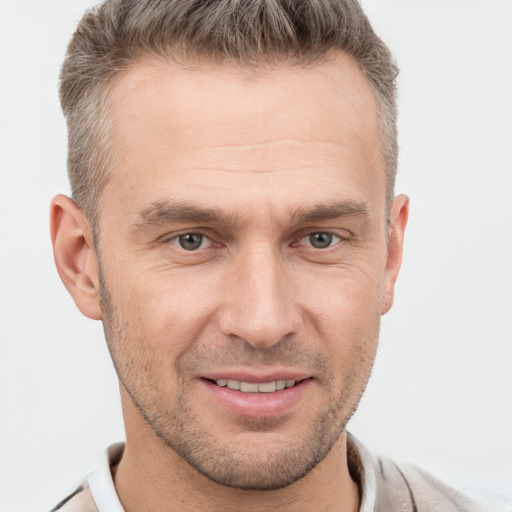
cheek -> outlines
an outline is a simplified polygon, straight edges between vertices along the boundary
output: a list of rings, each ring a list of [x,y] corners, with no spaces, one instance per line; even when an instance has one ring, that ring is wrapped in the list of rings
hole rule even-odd
[[[377,344],[380,322],[380,313],[382,298],[382,285],[376,274],[359,269],[343,269],[321,279],[317,276],[313,283],[304,290],[305,298],[302,308],[306,324],[322,339],[334,363],[339,367],[348,368],[353,365],[357,366],[359,360],[373,360]]]
[[[137,333],[138,338],[144,340],[147,349],[158,350],[159,357],[165,354],[177,358],[193,345],[201,333],[205,328],[213,311],[211,288],[202,284],[200,279],[193,279],[189,276],[180,276],[161,272],[150,274],[132,274],[129,279],[124,279],[118,290],[116,304],[120,313],[133,333]]]
[[[332,269],[318,269],[302,281],[301,294],[303,298],[306,310],[314,312],[313,316],[328,323],[332,322],[341,325],[351,325],[364,329],[367,319],[373,317],[380,311],[383,289],[383,265],[380,261],[372,264],[349,265]]]

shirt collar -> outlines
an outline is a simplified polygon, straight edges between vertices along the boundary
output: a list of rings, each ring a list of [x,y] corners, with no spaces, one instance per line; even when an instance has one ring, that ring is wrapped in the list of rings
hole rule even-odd
[[[376,477],[374,463],[372,455],[363,444],[347,431],[347,455],[349,471],[352,477],[356,482],[359,488],[360,496],[360,507],[359,512],[373,512],[376,499]]]
[[[98,468],[86,476],[93,497],[99,512],[124,512],[116,492],[112,476],[111,468],[116,466],[120,461],[124,451],[124,443],[117,443],[108,447]],[[373,459],[366,447],[351,434],[347,432],[347,454],[349,470],[352,477],[358,485],[360,494],[360,507],[359,512],[373,512],[375,504],[376,490],[376,479]]]
[[[124,451],[125,444],[121,442],[109,446],[104,455],[100,465],[96,470],[87,475],[87,480],[94,500],[99,512],[124,512],[123,508],[116,492],[112,476],[111,468],[116,466],[120,461]]]

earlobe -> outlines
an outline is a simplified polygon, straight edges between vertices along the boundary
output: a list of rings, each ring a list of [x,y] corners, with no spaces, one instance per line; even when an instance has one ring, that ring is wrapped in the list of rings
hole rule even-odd
[[[50,229],[56,267],[63,283],[75,302],[80,311],[87,317],[97,320],[101,319],[101,313],[98,289],[98,273],[99,267],[91,229],[81,210],[73,200],[63,195],[58,195],[52,200],[50,216]]]
[[[394,295],[394,288],[399,271],[401,266],[405,231],[409,213],[409,198],[404,195],[395,197],[391,210],[389,225],[389,231],[388,250],[386,266],[381,314],[387,313],[392,307]]]

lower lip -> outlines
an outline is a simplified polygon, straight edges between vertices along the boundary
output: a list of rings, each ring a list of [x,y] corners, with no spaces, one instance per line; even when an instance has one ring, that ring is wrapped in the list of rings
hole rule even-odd
[[[210,381],[205,379],[200,379],[202,383],[214,399],[233,414],[250,418],[275,417],[279,416],[287,412],[299,402],[312,383],[312,379],[306,379],[298,383],[293,387],[269,393],[248,393],[219,386]]]

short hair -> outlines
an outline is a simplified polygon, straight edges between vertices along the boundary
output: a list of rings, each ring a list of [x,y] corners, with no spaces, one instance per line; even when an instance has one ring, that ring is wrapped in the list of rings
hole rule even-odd
[[[246,69],[264,65],[311,65],[328,58],[334,49],[344,52],[356,62],[373,90],[376,99],[382,154],[386,175],[388,212],[394,193],[394,184],[397,166],[396,87],[397,67],[389,49],[375,33],[357,0],[107,0],[84,14],[68,46],[60,77],[60,101],[68,124],[68,172],[73,198],[82,210],[94,230],[97,225],[101,195],[115,165],[115,153],[109,133],[108,113],[110,89],[120,75],[141,58],[156,57],[184,65],[206,61],[222,64],[230,63]]]

